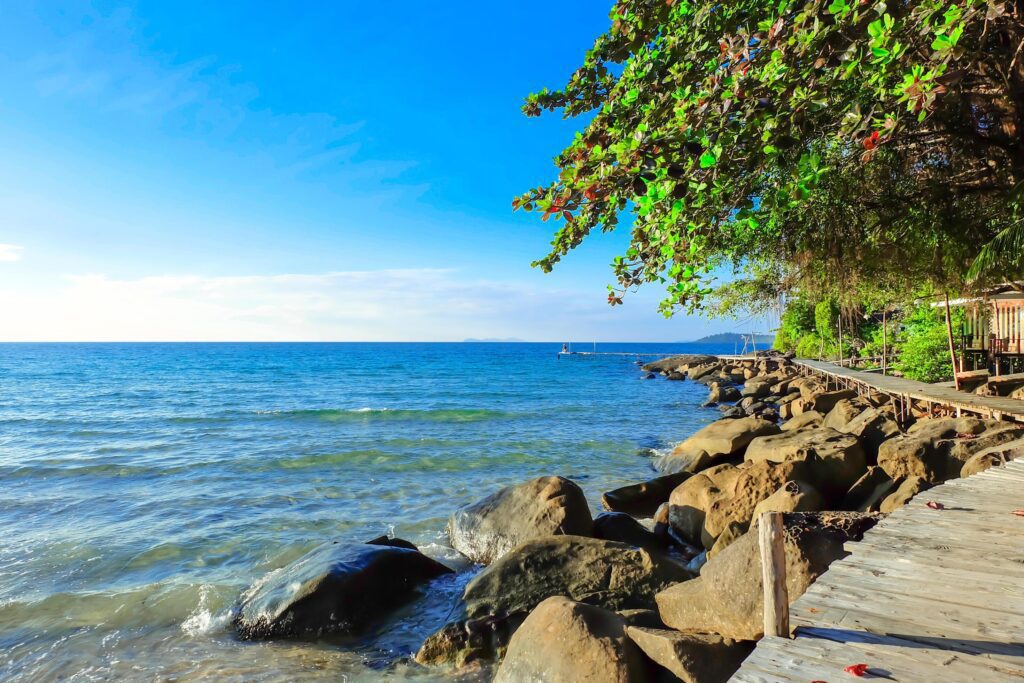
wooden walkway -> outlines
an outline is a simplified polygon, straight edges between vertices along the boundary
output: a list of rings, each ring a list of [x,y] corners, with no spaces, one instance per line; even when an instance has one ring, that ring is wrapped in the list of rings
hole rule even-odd
[[[1011,419],[1024,422],[1024,401],[1002,397],[983,396],[959,391],[949,386],[929,384],[898,377],[886,376],[854,370],[827,362],[800,359],[792,361],[804,370],[825,376],[829,382],[841,387],[869,388],[889,395],[907,402],[911,400],[954,409],[995,419]]]
[[[862,663],[870,667],[863,680],[983,683],[1024,679],[1024,518],[1012,512],[1024,507],[1024,461],[1017,461],[965,479],[953,480],[923,493],[872,528],[860,543],[848,543],[849,556],[836,562],[790,607],[795,638],[764,638],[731,680],[744,683],[833,683],[858,680],[843,668]],[[939,511],[926,506],[929,500],[946,506]]]

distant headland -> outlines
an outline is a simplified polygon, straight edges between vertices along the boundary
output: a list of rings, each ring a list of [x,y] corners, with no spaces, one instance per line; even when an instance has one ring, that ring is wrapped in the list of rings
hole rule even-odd
[[[742,343],[745,338],[749,339],[750,335],[745,335],[738,333],[720,333],[709,335],[693,341],[692,343]],[[775,337],[771,334],[754,334],[754,343],[761,345],[771,345],[774,341]]]

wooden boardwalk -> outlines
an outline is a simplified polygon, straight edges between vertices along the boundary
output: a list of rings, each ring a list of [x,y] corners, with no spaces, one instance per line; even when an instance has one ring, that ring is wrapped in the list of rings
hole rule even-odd
[[[1024,422],[1024,401],[1002,397],[983,396],[959,391],[949,386],[930,384],[892,376],[886,376],[854,370],[827,362],[800,359],[793,362],[806,371],[822,375],[837,386],[847,386],[872,389],[905,401],[912,400],[997,419],[1010,419]]]
[[[848,543],[849,556],[836,562],[790,607],[795,638],[764,638],[731,680],[746,683],[830,683],[858,680],[843,668],[862,663],[869,667],[865,680],[983,683],[1024,679],[1024,518],[1012,512],[1024,507],[1024,461],[1017,461],[965,479],[956,479],[922,493],[871,529],[860,543]],[[928,508],[927,501],[943,504],[944,510]]]

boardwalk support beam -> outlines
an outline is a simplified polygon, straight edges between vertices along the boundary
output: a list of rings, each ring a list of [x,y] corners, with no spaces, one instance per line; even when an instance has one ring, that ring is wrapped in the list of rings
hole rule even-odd
[[[788,592],[786,582],[786,565],[783,522],[783,514],[776,512],[767,512],[762,514],[759,523],[759,540],[762,565],[764,596],[764,636],[790,637]]]

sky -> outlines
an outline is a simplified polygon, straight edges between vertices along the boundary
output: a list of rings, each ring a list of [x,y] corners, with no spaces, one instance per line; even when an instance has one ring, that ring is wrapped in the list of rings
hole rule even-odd
[[[529,91],[562,85],[607,23],[607,0],[518,0],[506,3],[448,2],[158,2],[133,3],[5,3],[0,29],[0,341],[286,341],[455,341],[471,337],[555,341],[678,341],[721,331],[750,331],[751,324],[681,316],[666,321],[655,309],[662,293],[654,286],[613,309],[606,302],[611,260],[629,240],[624,232],[595,236],[547,275],[529,264],[547,253],[553,227],[510,207],[512,197],[555,176],[553,160],[580,124],[554,115],[528,120],[519,109]]]

